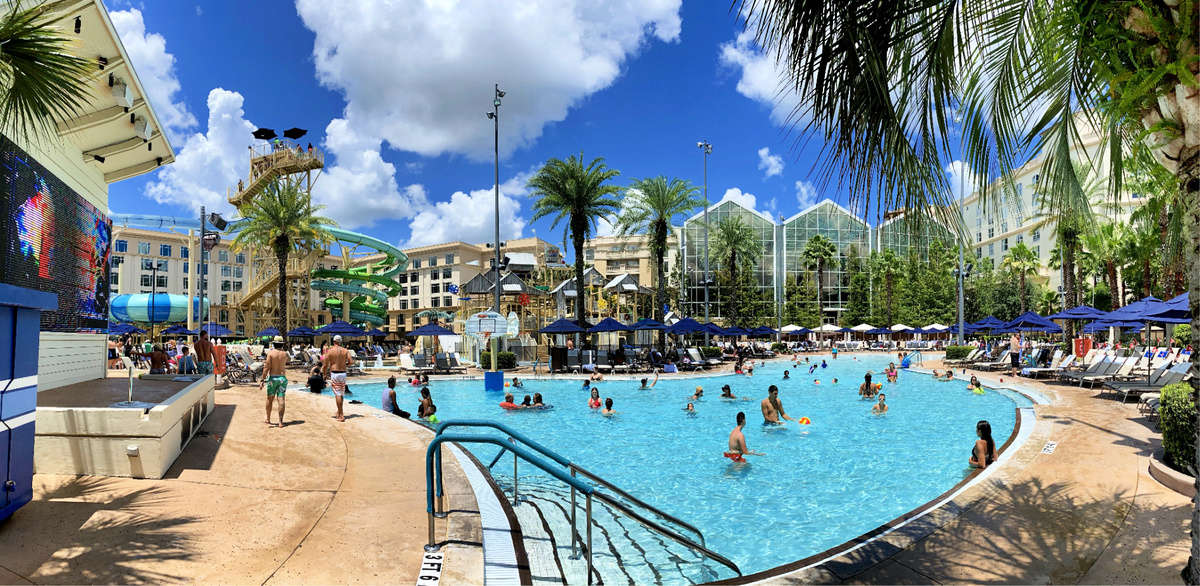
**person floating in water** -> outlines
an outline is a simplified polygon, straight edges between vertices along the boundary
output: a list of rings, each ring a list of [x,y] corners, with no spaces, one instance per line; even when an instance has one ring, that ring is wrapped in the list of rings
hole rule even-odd
[[[771,385],[768,390],[768,398],[762,400],[760,405],[765,425],[783,425],[781,419],[795,422],[796,420],[785,413],[781,402],[778,398],[779,388],[775,385]]]
[[[645,390],[649,389],[653,387],[657,384],[659,377],[658,371],[656,369],[653,382],[648,383],[647,385],[648,379],[644,378],[641,379],[641,386],[638,388],[641,390]]]
[[[818,366],[817,364],[812,364],[809,369],[808,374],[813,374],[813,373],[816,369]]]
[[[820,379],[814,379],[813,382],[814,385],[820,385]]]
[[[978,379],[975,375],[972,375],[969,382],[967,386],[967,390],[974,391],[982,391],[983,387]]]
[[[682,409],[690,414],[694,414],[695,412],[694,404],[689,402],[685,407],[686,408]]]
[[[872,414],[880,415],[888,412],[888,407],[885,401],[887,395],[881,392],[878,397],[878,401],[872,408]]]
[[[830,383],[834,385],[838,384],[838,380],[835,376],[833,379],[832,377],[832,383]]]
[[[510,393],[506,393],[504,397],[504,401],[498,404],[500,407],[507,410],[512,410],[521,409],[525,407],[524,405],[519,405],[514,403],[514,396]]]
[[[523,382],[518,379],[517,377],[513,377],[511,384],[512,389],[513,388],[523,388]]]
[[[790,373],[789,371],[785,369],[783,373],[783,379],[786,380],[790,379]]]
[[[613,400],[610,396],[609,398],[605,398],[605,408],[601,411],[602,415],[611,417],[617,413],[613,408]]]
[[[746,418],[744,412],[739,411],[736,416],[735,421],[735,428],[730,432],[728,443],[728,451],[724,452],[724,456],[737,463],[741,463],[745,462],[744,455],[754,455],[761,456],[766,454],[748,449],[742,429],[745,425]]]
[[[823,358],[820,365],[821,368],[827,368],[828,366],[825,360]]]
[[[693,395],[690,400],[694,401],[699,400],[703,395],[703,389],[701,386],[697,386]]]

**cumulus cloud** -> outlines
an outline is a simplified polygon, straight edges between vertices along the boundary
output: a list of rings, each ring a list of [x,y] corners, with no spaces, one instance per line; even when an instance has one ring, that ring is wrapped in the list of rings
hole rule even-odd
[[[335,119],[326,128],[324,146],[336,156],[337,164],[327,167],[320,181],[316,183],[313,193],[314,202],[324,205],[323,213],[347,228],[370,227],[380,220],[409,218],[428,206],[427,193],[421,184],[413,184],[401,188],[395,178],[396,167],[382,159],[380,141],[352,131],[344,119]]]
[[[165,38],[161,34],[147,32],[141,11],[135,8],[122,11],[113,11],[109,13],[113,24],[153,108],[160,122],[165,128],[161,129],[176,146],[184,132],[196,126],[197,120],[177,95],[182,87],[174,71],[175,57],[167,51]]]
[[[732,201],[750,210],[756,210],[757,200],[756,196],[750,193],[743,192],[739,187],[731,187],[726,190],[718,203],[725,201]]]
[[[784,165],[782,158],[778,155],[771,154],[769,148],[764,146],[757,151],[759,159],[758,169],[764,171],[764,177],[768,178],[772,176],[781,175]]]
[[[539,138],[546,124],[563,120],[573,104],[614,83],[624,62],[651,41],[675,42],[680,34],[679,0],[626,0],[598,3],[583,0],[502,2],[469,0],[454,3],[403,1],[383,11],[375,1],[297,0],[297,10],[305,25],[316,34],[313,55],[317,78],[323,85],[341,92],[347,101],[343,116],[348,126],[387,142],[390,147],[430,156],[452,152],[483,160],[492,155],[493,130],[482,114],[489,109],[495,81],[508,93],[501,109],[501,150],[504,155]]]
[[[410,239],[401,247],[414,247],[460,240],[475,243],[491,240],[494,233],[495,185],[467,192],[459,191],[452,193],[448,201],[440,201],[421,210],[410,221]],[[520,214],[520,201],[527,193],[526,184],[530,175],[521,173],[500,184],[500,231],[502,240],[521,237],[526,223]]]
[[[146,194],[158,202],[185,205],[197,212],[202,204],[209,209],[229,213],[233,208],[228,204],[226,190],[248,171],[248,137],[256,127],[244,117],[243,96],[236,92],[215,87],[208,95],[207,102],[209,113],[206,132],[189,134],[178,148],[175,162],[159,171],[155,180],[146,186]]]
[[[794,184],[799,209],[802,211],[818,202],[818,193],[814,185],[808,181],[800,180]]]
[[[968,196],[974,192],[978,175],[971,170],[969,165],[961,160],[955,160],[947,165],[944,170],[948,177],[948,181],[955,200]]]
[[[737,36],[733,41],[719,45],[719,59],[721,63],[740,71],[740,76],[735,89],[744,96],[769,107],[771,120],[778,125],[786,125],[799,103],[798,95],[784,82],[787,78],[784,70],[774,56],[765,52],[755,44],[753,32],[748,28]]]

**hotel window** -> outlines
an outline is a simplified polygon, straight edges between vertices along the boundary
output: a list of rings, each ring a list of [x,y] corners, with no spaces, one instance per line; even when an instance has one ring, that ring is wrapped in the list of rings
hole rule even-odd
[[[1032,233],[1031,240],[1034,242],[1038,242],[1040,239],[1040,229],[1035,229]]]
[[[150,254],[150,242],[139,242],[138,249],[139,254],[146,255]]]
[[[435,283],[431,285],[430,292],[433,294],[440,293],[440,285],[437,283]]]
[[[415,272],[411,272],[409,276],[409,280],[413,283],[418,283],[419,281],[419,273]]]
[[[446,308],[452,306],[453,302],[453,301],[452,297],[448,297],[443,297],[443,304]]]
[[[228,310],[223,309],[219,311],[219,321],[222,322],[228,322],[229,318],[228,315]]]
[[[185,292],[188,288],[189,284],[189,278],[187,277],[183,277],[182,280],[182,287]]]
[[[408,276],[405,272],[405,274],[401,274],[396,276],[396,281],[399,283],[407,283],[408,281]]]
[[[172,249],[171,245],[165,244],[160,244],[160,256],[168,257],[172,257]]]
[[[982,240],[982,232],[977,232],[977,242],[981,242]]]
[[[232,288],[231,281],[227,280],[221,280],[221,291],[229,292]]]
[[[1033,185],[1037,185],[1039,181],[1040,175],[1041,174],[1034,174],[1032,179],[1032,183]]]
[[[428,266],[432,267],[437,266],[437,258],[436,256],[432,256],[428,258]]]
[[[1008,224],[1006,219],[1001,221],[1001,232],[1007,232],[1008,230]]]
[[[229,262],[229,254],[228,250],[218,250],[218,261],[224,263]]]
[[[120,239],[122,240],[116,240],[114,248],[115,252],[126,253],[128,248],[126,240]]]
[[[412,259],[412,268],[417,269],[421,268],[421,260],[419,259]]]
[[[317,317],[319,326],[320,325],[324,325],[326,317],[325,314],[319,314]]]
[[[163,289],[167,288],[168,277],[165,275],[157,275],[156,278],[156,287],[159,289]]]
[[[976,249],[976,256],[977,258],[981,258],[983,249],[981,247]]]
[[[445,255],[445,264],[450,265],[454,264],[454,255],[453,253],[449,253]]]
[[[243,286],[243,282],[241,281],[234,281],[233,284],[233,290],[234,292],[238,292],[242,291]]]
[[[1005,237],[1002,241],[1002,251],[1007,251],[1009,248],[1009,239]]]
[[[588,249],[584,251],[586,261],[587,260],[594,260],[595,253],[594,249]]]
[[[239,264],[245,264],[246,262],[246,258],[244,253],[237,253],[235,257],[235,262]]]
[[[110,276],[110,284],[113,285],[118,285],[119,283],[119,274],[117,273],[112,273]]]
[[[452,269],[448,268],[444,268],[442,272],[442,278],[445,279],[451,279],[452,277]]]
[[[408,310],[408,301],[404,299],[400,299],[402,300],[398,300],[398,308],[401,310]],[[399,318],[400,319],[399,323],[403,324],[403,315],[400,315]]]
[[[221,305],[228,305],[228,295],[226,294],[222,294],[220,300],[221,298]]]
[[[243,278],[243,271],[244,271],[243,267],[234,267],[233,270],[233,276],[236,278]]]
[[[119,256],[112,256],[110,261],[111,265],[114,269],[118,269],[123,262],[125,257]]]
[[[147,271],[154,270],[154,264],[152,260],[144,257],[141,261],[141,269]]]
[[[230,266],[226,265],[222,265],[220,268],[220,272],[221,276],[226,277],[230,277],[232,272]]]
[[[394,317],[396,317],[396,325],[401,326],[403,326],[405,322],[405,318],[404,314],[398,314]]]
[[[988,238],[990,239],[994,237],[994,228],[990,227],[989,226],[988,233]]]
[[[1016,238],[1016,240],[1017,244],[1021,244],[1023,241],[1024,234],[1018,234]]]
[[[989,243],[988,248],[988,256],[990,257],[994,255],[994,243]]]
[[[189,248],[185,246],[180,246],[180,258],[184,259],[188,259],[190,255],[190,252]]]
[[[430,271],[430,279],[438,279],[440,274],[440,270],[434,269]]]
[[[168,261],[164,260],[157,260],[157,270],[163,272],[168,271]]]
[[[990,214],[987,220],[988,225],[993,225],[994,223],[994,219]]]
[[[440,299],[437,297],[433,297],[431,300],[431,307],[440,307]]]

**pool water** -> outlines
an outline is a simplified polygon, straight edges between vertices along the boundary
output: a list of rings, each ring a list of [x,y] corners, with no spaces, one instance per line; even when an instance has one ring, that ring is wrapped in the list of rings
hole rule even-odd
[[[887,383],[882,371],[895,356],[843,353],[836,361],[829,356],[809,358],[818,366],[823,358],[829,366],[808,374],[809,365],[778,361],[756,368],[753,376],[729,375],[692,379],[663,378],[650,390],[638,390],[638,381],[605,381],[596,384],[602,397],[613,397],[617,414],[609,418],[590,408],[580,380],[526,381],[524,388],[514,390],[518,404],[523,395],[540,392],[553,410],[508,412],[498,408],[503,393],[484,392],[481,381],[432,381],[430,388],[440,419],[490,419],[510,426],[641,499],[700,528],[710,548],[735,561],[746,574],[805,558],[873,529],[942,494],[965,477],[977,420],[988,419],[998,448],[1014,430],[1015,407],[1029,406],[1028,400],[1009,391],[988,390],[981,395],[966,390],[965,381],[940,382],[925,374],[901,371],[898,383]],[[794,418],[808,417],[812,424],[763,427],[760,404],[771,384],[779,385],[784,410]],[[746,412],[745,438],[750,449],[766,453],[740,466],[722,456],[738,411]],[[873,402],[858,398],[857,388],[867,370],[875,371],[874,382],[882,382],[890,411],[881,417],[870,413]],[[379,408],[384,383],[351,383],[349,397]],[[415,415],[419,400],[418,389],[399,381],[398,404]],[[485,465],[498,453],[496,446],[467,445]],[[698,384],[706,391],[691,414],[683,410]],[[750,400],[727,401],[718,397],[723,384],[730,384],[734,394]],[[497,478],[511,471],[511,463],[495,467]],[[535,474],[533,466],[523,466],[520,474]],[[791,380],[782,380],[784,369],[791,370]],[[462,433],[488,433],[463,429]]]

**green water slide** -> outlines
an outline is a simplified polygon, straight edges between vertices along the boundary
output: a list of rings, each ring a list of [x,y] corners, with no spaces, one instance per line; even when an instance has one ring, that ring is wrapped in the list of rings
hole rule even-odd
[[[384,254],[384,258],[370,266],[345,270],[317,269],[312,270],[310,286],[314,289],[356,295],[350,301],[349,318],[354,321],[365,322],[377,326],[385,323],[387,314],[386,307],[388,296],[400,294],[401,285],[394,278],[407,269],[408,256],[395,246],[370,236],[334,227],[325,227],[337,240],[371,248]],[[326,298],[324,303],[338,318],[342,307],[342,298]],[[363,285],[383,286],[387,292],[374,288]]]

